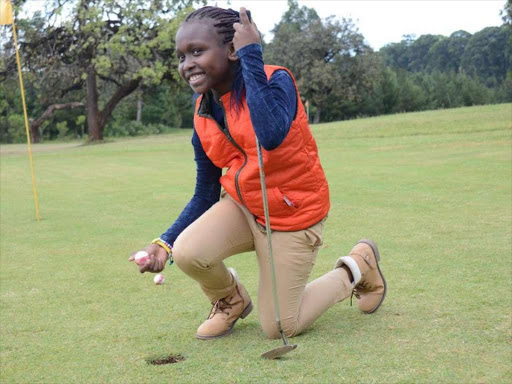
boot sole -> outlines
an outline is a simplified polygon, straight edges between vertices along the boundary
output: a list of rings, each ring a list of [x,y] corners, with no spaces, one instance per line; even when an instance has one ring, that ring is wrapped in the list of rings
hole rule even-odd
[[[206,340],[219,338],[227,336],[233,332],[234,328],[234,326],[239,319],[245,319],[251,312],[253,308],[253,306],[252,301],[251,301],[241,314],[231,325],[231,326],[226,332],[219,335],[211,336],[205,336],[196,334],[195,336],[197,339]]]
[[[387,286],[386,281],[380,269],[379,263],[380,259],[380,255],[376,244],[373,240],[369,239],[362,239],[357,243],[363,243],[368,245],[371,247],[374,254],[376,258],[378,271],[383,281],[384,288],[384,292],[382,297],[377,306],[370,311],[363,311],[363,313],[367,314],[371,314],[375,312],[376,312],[383,302],[386,295],[387,290]]]

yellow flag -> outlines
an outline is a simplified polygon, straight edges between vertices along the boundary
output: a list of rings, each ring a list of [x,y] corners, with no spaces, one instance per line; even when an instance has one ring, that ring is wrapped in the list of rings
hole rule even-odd
[[[10,0],[0,0],[0,25],[4,25],[11,24],[13,23],[13,19],[12,8]]]

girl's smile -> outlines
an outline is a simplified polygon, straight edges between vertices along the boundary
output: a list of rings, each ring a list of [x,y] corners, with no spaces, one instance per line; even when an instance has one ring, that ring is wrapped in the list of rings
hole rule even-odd
[[[194,21],[183,24],[178,31],[176,37],[176,52],[179,62],[178,69],[181,77],[186,80],[193,90],[197,93],[205,93],[211,89],[222,95],[230,91],[232,82],[232,77],[231,64],[237,60],[232,44],[222,44],[220,37],[214,30],[212,20],[205,19],[200,22]]]

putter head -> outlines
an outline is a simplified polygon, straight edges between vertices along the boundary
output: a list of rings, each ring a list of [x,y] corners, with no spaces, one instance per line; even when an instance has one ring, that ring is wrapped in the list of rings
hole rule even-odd
[[[297,348],[297,344],[291,345],[292,344],[287,344],[271,350],[262,354],[261,357],[268,359],[275,359],[280,357]]]

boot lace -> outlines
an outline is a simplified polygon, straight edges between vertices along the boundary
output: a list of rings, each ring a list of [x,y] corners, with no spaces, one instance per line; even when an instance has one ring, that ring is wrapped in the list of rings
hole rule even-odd
[[[233,308],[232,307],[225,299],[221,299],[215,302],[212,302],[212,308],[209,315],[207,319],[210,319],[218,313],[224,313],[228,315],[229,316],[228,308],[229,309]]]
[[[353,296],[356,296],[357,300],[361,298],[361,291],[369,290],[372,287],[365,281],[361,281],[352,291],[352,293],[350,299],[350,304],[352,307],[353,300]]]

